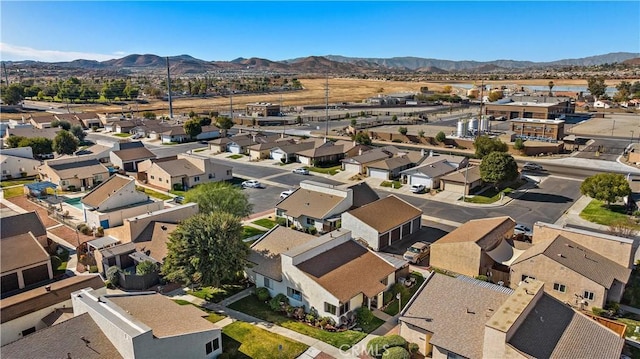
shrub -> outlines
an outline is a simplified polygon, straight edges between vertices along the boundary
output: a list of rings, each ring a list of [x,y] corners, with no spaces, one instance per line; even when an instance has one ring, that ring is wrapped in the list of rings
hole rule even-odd
[[[435,137],[435,140],[440,143],[444,142],[446,139],[446,134],[443,132],[441,131],[437,133]]]
[[[309,233],[312,235],[318,234],[317,233],[317,229],[314,227],[313,227],[309,229]]]
[[[147,260],[145,260],[137,265],[136,268],[136,274],[141,276],[155,272],[158,268],[157,264],[151,261]]]
[[[386,304],[393,300],[394,297],[392,292],[391,291],[387,291],[383,293],[383,304]]]
[[[358,325],[361,327],[369,326],[374,320],[376,318],[373,314],[372,311],[365,306],[363,306],[356,310],[356,316]]]
[[[603,309],[598,307],[592,307],[592,313],[597,316],[603,316],[604,312],[605,313],[607,312]]]
[[[54,270],[58,268],[62,263],[62,260],[57,256],[51,256],[51,265]]]
[[[281,226],[286,226],[287,224],[287,219],[285,218],[279,217],[276,219],[276,223]]]
[[[91,234],[92,231],[91,230],[87,225],[84,225],[80,230],[83,234],[87,235]]]
[[[259,300],[263,302],[269,299],[270,295],[268,289],[264,287],[260,287],[255,289],[255,293],[258,299]]]
[[[177,184],[173,184],[173,190],[176,191],[182,191],[183,189],[183,185],[179,183],[175,183]]]
[[[117,286],[119,281],[119,273],[121,272],[120,268],[119,268],[115,266],[112,266],[107,269],[106,273],[106,277],[107,279],[112,285]]]
[[[367,345],[367,353],[372,356],[377,358],[381,357],[387,347],[385,346],[386,342],[385,337],[377,337],[372,339],[371,339]]]
[[[478,275],[474,277],[476,279],[482,281],[489,282],[489,278],[485,275]]]
[[[95,265],[91,265],[89,271],[91,273],[97,273],[98,271],[98,267]]]
[[[385,359],[408,359],[410,358],[410,354],[405,348],[401,347],[393,347],[388,349],[383,353],[382,358]]]
[[[78,230],[82,229],[80,228],[87,225],[83,223],[81,223],[77,225],[76,228]]]
[[[615,302],[607,302],[604,308],[606,310],[612,311],[615,315],[619,311],[620,307],[619,303]]]
[[[283,294],[281,293],[274,297],[269,301],[269,305],[272,310],[275,311],[280,311],[282,307],[281,303],[284,303],[286,306],[289,302],[288,298]]]
[[[305,315],[305,321],[309,323],[314,323],[316,320],[316,316],[310,313]]]
[[[102,237],[103,235],[104,237],[104,228],[100,226],[101,227],[97,227],[96,232],[96,236]]]
[[[391,289],[394,297],[399,293],[403,296],[405,296],[409,295],[409,289],[404,285],[400,283],[397,283],[393,285]]]
[[[418,353],[419,349],[419,345],[416,343],[409,343],[408,346],[408,350],[411,355]]]
[[[392,142],[397,143],[402,143],[402,140],[400,139],[393,139]]]

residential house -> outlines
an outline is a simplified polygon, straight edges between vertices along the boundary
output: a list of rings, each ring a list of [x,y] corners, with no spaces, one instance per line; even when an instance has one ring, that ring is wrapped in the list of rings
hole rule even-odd
[[[164,202],[152,199],[145,193],[137,190],[135,180],[132,178],[115,174],[82,197],[81,202],[83,206],[84,220],[90,228],[95,228],[99,227],[106,228],[122,225],[125,218],[129,218],[138,215],[159,210],[164,208]]]
[[[317,147],[297,152],[297,161],[305,165],[310,166],[336,164],[341,160],[346,157],[355,146],[353,142],[347,141],[338,141],[336,142],[327,142]]]
[[[51,182],[59,186],[62,190],[90,188],[109,178],[109,170],[101,163],[95,159],[86,160],[82,161],[78,161],[74,158],[66,158],[64,159],[48,160],[38,168],[39,175],[41,180]]]
[[[116,133],[130,133],[131,130],[136,127],[136,123],[134,121],[130,120],[122,120],[114,123],[112,127],[112,131]]]
[[[4,298],[0,302],[0,337],[2,346],[15,341],[37,331],[50,327],[73,317],[73,312],[70,293],[88,287],[98,290],[98,293],[106,294],[106,288],[103,281],[99,275],[82,275],[63,279],[59,281],[55,281],[45,287],[39,287]],[[2,352],[3,358],[6,353]]]
[[[342,213],[341,219],[342,227],[351,231],[354,238],[364,240],[369,247],[376,251],[382,250],[386,247],[420,230],[422,211],[418,208],[392,195],[385,198],[380,199],[347,212]]]
[[[134,358],[138,359],[166,357],[205,358],[214,358],[222,353],[222,341],[220,328],[205,319],[208,314],[193,306],[189,305],[183,306],[160,294],[146,292],[133,294],[103,295],[89,287],[71,294],[74,316],[73,318],[45,330],[38,332],[1,348],[3,358],[29,357],[102,358]]]
[[[209,149],[209,150],[215,152],[213,153],[218,153],[227,152],[227,145],[232,141],[231,138],[227,137],[223,137],[208,141]],[[243,137],[247,137],[250,135],[246,134],[242,134]],[[241,135],[237,135],[235,136],[239,136]]]
[[[353,190],[311,181],[302,181],[299,188],[287,197],[276,204],[276,217],[286,218],[289,224],[301,229],[314,229],[322,233],[329,232],[337,228],[341,213],[347,211],[353,204]]]
[[[142,252],[152,260],[160,265],[163,263],[168,253],[167,246],[170,234],[176,229],[178,224],[174,223],[158,221],[154,221],[148,225],[146,229],[134,240],[138,252]]]
[[[140,145],[131,148],[123,149],[116,151],[110,152],[110,160],[113,165],[126,171],[132,171],[136,172],[138,163],[147,160],[156,158],[157,156],[146,148],[142,142],[136,141],[135,143]]]
[[[292,144],[296,142],[290,138],[278,138],[273,141],[253,144],[248,147],[249,156],[252,161],[256,161],[270,158],[271,150],[276,147],[283,145]]]
[[[457,169],[446,160],[442,158],[442,160],[432,162],[408,169],[400,172],[402,178],[402,182],[411,185],[424,185],[428,190],[440,188],[441,178],[446,175],[455,171]]]
[[[38,173],[37,169],[41,164],[40,160],[33,159],[32,147],[20,147],[0,151],[0,167],[2,171],[2,179],[18,178],[25,177],[34,176]]]
[[[618,359],[621,355],[624,339],[617,333],[545,293],[543,281],[528,280],[514,290],[463,276],[455,278],[433,272],[428,278],[409,304],[400,314],[400,333],[407,341],[419,344],[419,353],[436,359],[455,358],[604,358]]]
[[[238,135],[230,138],[226,145],[225,151],[234,154],[248,154],[249,147],[256,143],[252,135]]]
[[[283,227],[275,227],[252,245],[249,260],[255,265],[247,270],[258,287],[266,287],[272,296],[282,293],[286,294],[292,306],[304,306],[305,310],[315,309],[320,316],[330,317],[339,324],[345,324],[354,316],[355,310],[362,306],[379,309],[383,303],[383,293],[395,283],[396,268],[374,253],[351,239],[351,232],[340,229],[317,238]]]
[[[57,133],[62,129],[58,128],[48,128],[40,129],[32,127],[16,127],[14,128],[10,127],[6,129],[5,135],[3,138],[5,142],[11,136],[23,137],[28,138],[34,138],[39,137],[46,138],[52,140],[56,137]]]
[[[53,279],[53,271],[49,254],[34,235],[33,233],[29,232],[9,237],[3,237],[1,240],[2,251],[0,253],[1,259],[0,264],[1,290],[3,294],[15,291],[29,287],[33,285]]]
[[[378,148],[365,152],[359,154],[359,155],[343,159],[342,162],[342,171],[352,172],[360,174],[367,174],[367,167],[369,164],[374,163],[381,160],[390,158],[394,156],[394,151],[389,150],[391,146],[386,146],[388,147]]]
[[[610,109],[613,105],[613,103],[611,101],[607,100],[598,100],[593,103],[593,107],[596,108]]]
[[[631,270],[560,235],[554,239],[537,243],[523,253],[510,265],[511,281],[511,287],[516,288],[518,282],[528,278],[532,278],[546,283],[545,289],[548,294],[561,301],[582,310],[594,307],[603,308],[607,302],[620,302],[626,284],[629,280]]]
[[[46,229],[37,212],[33,211],[9,216],[4,216],[0,217],[0,239],[12,237],[28,233],[32,234],[44,248],[50,249],[51,242],[48,238]]]
[[[84,161],[96,159],[101,163],[106,164],[110,164],[110,153],[116,149],[114,143],[110,142],[105,142],[98,140],[97,144],[93,145],[81,150],[76,151],[74,154],[68,155],[61,155],[56,159],[67,159],[72,158],[78,161]]]
[[[70,124],[72,126],[79,126],[83,127],[83,125],[81,121],[77,118],[76,114],[72,113],[68,113],[66,114],[54,114],[55,119],[56,119],[61,122],[66,122]]]
[[[546,242],[560,236],[568,239],[583,247],[601,255],[610,260],[621,265],[626,268],[632,268],[635,262],[635,256],[638,246],[637,242],[631,239],[607,234],[553,224],[541,222],[536,222],[533,227],[532,243],[535,245],[541,242]]]
[[[310,139],[291,144],[287,143],[281,143],[276,147],[272,148],[270,152],[270,157],[275,160],[285,163],[294,162],[298,160],[298,156],[297,154],[306,150],[311,150],[323,146],[324,142],[320,139]]]
[[[148,160],[140,164],[139,171],[143,169],[146,174],[145,178],[148,184],[162,189],[167,191],[179,188],[185,190],[199,184],[211,182],[216,182],[233,179],[232,167],[214,161],[210,158],[194,154],[179,154],[175,159],[164,161],[154,161]]]
[[[52,122],[56,120],[56,116],[55,118],[53,114],[45,114],[47,115],[35,116],[35,117],[31,115],[29,117],[29,122],[33,127],[41,130],[47,128],[52,128]]]
[[[458,193],[465,195],[469,195],[471,191],[483,184],[482,178],[480,173],[479,166],[470,166],[445,175],[441,177],[440,189],[451,192]]]
[[[174,126],[162,133],[161,137],[162,143],[185,142],[191,140],[191,136],[186,133],[183,126]],[[213,125],[206,126],[202,126],[202,132],[196,136],[195,140],[205,140],[214,139],[220,137],[220,129]]]
[[[345,187],[348,190],[353,190],[353,201],[352,206],[348,209],[350,210],[361,207],[367,204],[377,201],[379,198],[378,194],[365,182],[363,181],[353,185],[349,185]]]
[[[472,277],[480,275],[486,275],[495,282],[502,281],[508,284],[509,278],[508,265],[525,251],[511,246],[507,241],[513,237],[515,222],[510,216],[471,220],[431,244],[430,262],[431,266]]]
[[[87,112],[89,113],[77,113],[75,114],[76,118],[80,121],[85,129],[91,129],[94,127],[98,127],[96,128],[102,127],[102,123],[97,113],[93,113]]]

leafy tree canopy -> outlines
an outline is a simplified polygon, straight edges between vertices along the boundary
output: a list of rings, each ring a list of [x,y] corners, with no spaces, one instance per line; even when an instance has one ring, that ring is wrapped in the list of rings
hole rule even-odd
[[[494,151],[484,157],[480,165],[480,171],[481,177],[485,182],[492,183],[497,187],[498,187],[500,183],[515,180],[518,176],[518,167],[516,161],[509,153]]]
[[[608,205],[627,195],[631,194],[631,190],[628,182],[625,176],[621,174],[605,173],[600,173],[589,177],[582,182],[580,189],[582,194],[604,202]]]
[[[477,158],[483,158],[492,152],[507,152],[508,148],[507,144],[502,142],[496,138],[492,138],[486,135],[484,135],[476,138],[474,142],[475,154]]]
[[[590,77],[587,82],[587,86],[590,93],[597,98],[600,98],[605,94],[606,90],[606,86],[604,77],[600,76],[593,76],[595,77]]]
[[[77,149],[79,144],[77,138],[69,132],[65,130],[61,130],[56,136],[53,141],[53,149],[56,153],[61,154],[73,154]]]
[[[372,143],[372,141],[367,132],[358,132],[354,137],[354,141],[359,144],[366,145],[371,145]]]
[[[249,202],[248,198],[244,192],[237,187],[225,182],[209,182],[198,186],[187,192],[185,196],[185,201],[198,203],[200,213],[226,212],[241,218],[247,217],[252,212],[252,206]]]
[[[10,105],[15,105],[20,103],[24,98],[24,88],[19,84],[10,84],[7,88],[3,89],[1,98],[5,104]]]
[[[202,133],[202,128],[198,119],[192,119],[187,121],[186,121],[183,126],[185,131],[191,138],[195,138],[197,136],[201,133]]]

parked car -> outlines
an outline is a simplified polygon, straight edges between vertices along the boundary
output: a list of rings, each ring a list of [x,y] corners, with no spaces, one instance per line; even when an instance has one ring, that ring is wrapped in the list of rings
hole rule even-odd
[[[539,171],[543,170],[543,167],[541,165],[534,163],[528,162],[523,165],[523,169],[529,171]]]
[[[299,168],[297,168],[292,171],[293,173],[298,174],[305,175],[309,175],[309,170],[303,167]]]
[[[180,204],[182,204],[184,201],[184,197],[182,196],[178,196],[174,198],[174,202]]]
[[[494,120],[499,121],[506,121],[506,117],[505,116],[501,116],[499,117],[498,117]]]
[[[281,192],[280,197],[280,199],[282,199],[286,198],[294,192],[294,190],[289,190]]]
[[[242,182],[241,186],[244,188],[261,188],[263,187],[261,183],[257,180],[249,180]]]
[[[533,231],[529,228],[521,224],[516,224],[515,228],[514,229],[514,234],[517,235],[526,235],[524,236],[530,237],[533,235]]]
[[[413,184],[415,185],[411,185],[410,190],[413,193],[420,193],[424,191],[425,190],[425,186],[420,184]]]
[[[430,254],[430,244],[423,242],[416,242],[408,248],[406,252],[404,253],[403,258],[413,264],[419,263],[421,261],[425,258]]]

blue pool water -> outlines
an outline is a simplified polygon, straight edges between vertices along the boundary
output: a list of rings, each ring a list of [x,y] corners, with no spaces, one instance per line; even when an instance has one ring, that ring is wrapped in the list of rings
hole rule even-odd
[[[65,200],[65,204],[66,203],[70,205],[79,209],[79,210],[83,210],[83,206],[81,202],[81,198],[79,197],[77,198],[73,198]]]

